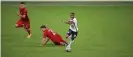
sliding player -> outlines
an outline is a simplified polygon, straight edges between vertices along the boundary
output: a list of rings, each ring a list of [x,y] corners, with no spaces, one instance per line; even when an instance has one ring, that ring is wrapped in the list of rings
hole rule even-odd
[[[66,46],[66,50],[67,48],[71,49],[71,45],[74,40],[76,37],[78,33],[77,18],[76,20],[75,15],[75,13],[70,13],[70,20],[66,21],[68,22],[63,22],[70,25],[69,31],[67,32],[66,37],[67,38],[71,37],[70,38],[70,41],[67,47]]]
[[[51,29],[48,28],[44,25],[43,25],[40,27],[43,32],[43,35],[42,42],[41,46],[45,45],[49,40],[49,39],[56,45],[65,45],[66,47],[67,43],[65,40],[62,39],[62,38],[59,34],[55,32]]]
[[[22,2],[21,2],[18,15],[20,18],[17,22],[16,24],[16,28],[24,27],[24,28],[28,33],[27,39],[28,38],[32,37],[31,36],[30,27],[30,21],[27,13],[27,9],[26,9],[24,4],[26,3]]]

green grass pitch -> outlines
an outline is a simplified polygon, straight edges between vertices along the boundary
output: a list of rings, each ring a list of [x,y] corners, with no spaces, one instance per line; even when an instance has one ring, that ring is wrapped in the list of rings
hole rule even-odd
[[[28,13],[31,20],[31,25],[32,35],[31,39],[26,39],[27,33],[28,32],[25,32],[23,28],[18,28],[20,29],[15,28],[15,24],[19,17],[17,16],[18,6],[12,6],[12,4],[3,4],[1,5],[2,11],[1,19],[2,23],[2,33],[1,37],[2,45],[1,44],[2,50],[2,57],[133,57],[133,6],[39,6],[29,5],[27,4]],[[69,26],[59,21],[63,20],[67,20],[70,12],[74,12],[76,13],[76,17],[78,21],[79,33],[76,39],[72,45],[72,52],[65,52],[65,47],[60,47],[53,45],[50,41],[46,46],[42,47],[39,47],[42,35],[42,33],[40,29],[40,27],[42,24],[46,24],[47,26],[51,28],[55,31],[62,35],[62,36],[65,40],[65,34],[68,30]]]

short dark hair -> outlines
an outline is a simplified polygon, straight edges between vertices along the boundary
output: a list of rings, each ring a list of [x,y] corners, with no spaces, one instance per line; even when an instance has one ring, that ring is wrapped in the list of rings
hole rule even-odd
[[[72,11],[71,14],[75,15],[74,11],[73,13]]]
[[[39,28],[48,28],[44,25],[43,25]]]
[[[25,4],[25,2],[20,2],[20,4]]]

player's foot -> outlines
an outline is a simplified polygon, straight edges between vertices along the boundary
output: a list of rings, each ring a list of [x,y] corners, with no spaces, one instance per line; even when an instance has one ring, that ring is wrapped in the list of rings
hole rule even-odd
[[[28,40],[30,38],[32,34],[31,34],[27,36]]]
[[[71,47],[69,46],[67,46],[66,49],[71,49]]]
[[[16,24],[15,26],[16,28],[20,28],[24,26],[24,24],[20,25]]]

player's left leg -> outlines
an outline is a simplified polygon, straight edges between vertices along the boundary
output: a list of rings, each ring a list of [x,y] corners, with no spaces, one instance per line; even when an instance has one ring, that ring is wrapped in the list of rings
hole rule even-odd
[[[24,28],[28,33],[27,39],[28,38],[30,38],[32,34],[31,35],[30,24],[29,22],[25,22],[24,24]]]

